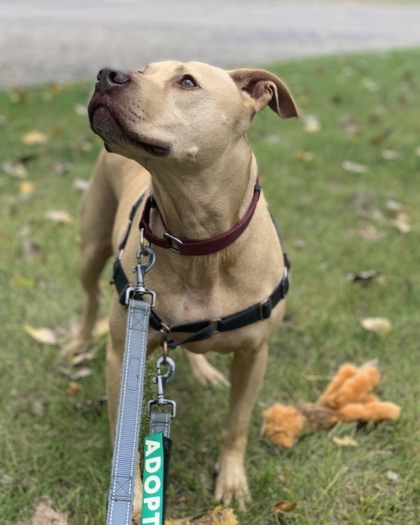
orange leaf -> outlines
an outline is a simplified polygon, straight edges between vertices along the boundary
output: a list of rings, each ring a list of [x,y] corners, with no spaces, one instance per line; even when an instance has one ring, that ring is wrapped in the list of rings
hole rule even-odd
[[[296,509],[297,505],[297,501],[288,502],[280,501],[282,502],[277,502],[275,505],[275,512],[277,513],[281,513],[290,512]]]

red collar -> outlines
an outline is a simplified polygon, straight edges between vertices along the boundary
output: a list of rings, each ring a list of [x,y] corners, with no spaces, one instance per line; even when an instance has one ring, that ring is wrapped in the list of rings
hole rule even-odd
[[[159,211],[155,202],[151,196],[147,199],[140,223],[140,229],[143,229],[145,238],[151,243],[159,247],[173,251],[182,255],[196,256],[213,254],[226,248],[236,241],[248,226],[254,214],[261,192],[261,186],[257,183],[254,188],[254,195],[250,205],[247,211],[241,220],[230,230],[220,235],[208,239],[198,240],[180,239],[173,236],[166,231],[163,237],[159,237],[152,232],[149,222],[150,216],[150,212],[153,207]],[[167,228],[162,216],[159,212],[163,226],[167,231]]]

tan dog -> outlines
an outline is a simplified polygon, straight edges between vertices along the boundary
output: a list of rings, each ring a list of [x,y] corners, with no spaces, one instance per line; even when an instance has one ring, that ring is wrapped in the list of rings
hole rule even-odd
[[[81,327],[74,346],[85,344],[89,339],[98,309],[98,277],[110,255],[117,255],[120,242],[126,234],[130,209],[139,195],[151,189],[159,210],[151,209],[150,226],[155,234],[163,237],[166,229],[177,239],[208,239],[228,231],[238,223],[250,207],[257,178],[257,165],[245,135],[256,113],[268,105],[283,118],[296,116],[295,104],[286,86],[275,76],[265,71],[241,69],[228,72],[200,63],[169,62],[153,63],[140,72],[101,71],[89,107],[91,127],[104,141],[106,150],[100,157],[82,205],[81,218],[82,248],[80,274],[87,296]],[[266,300],[284,277],[284,259],[277,233],[265,201],[261,196],[248,227],[229,247],[210,255],[188,256],[155,246],[156,264],[145,279],[146,287],[157,292],[155,312],[170,326],[208,319],[219,319]],[[210,365],[202,354],[211,350],[234,354],[231,373],[230,413],[221,440],[215,498],[228,505],[235,496],[241,503],[249,497],[244,461],[250,417],[265,371],[268,343],[283,318],[284,304],[282,299],[267,318],[225,333],[218,333],[203,341],[185,344],[194,373],[203,384],[223,381],[221,374]],[[115,293],[110,318],[110,337],[107,350],[107,379],[111,425],[115,425],[126,322],[126,312]],[[134,219],[122,259],[122,268],[131,282],[139,245],[140,208]],[[149,333],[149,352],[160,345],[162,334],[152,328]]]

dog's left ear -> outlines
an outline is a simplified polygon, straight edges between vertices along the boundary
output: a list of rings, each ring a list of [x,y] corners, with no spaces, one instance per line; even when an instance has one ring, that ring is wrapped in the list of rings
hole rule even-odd
[[[231,71],[229,73],[231,77],[237,85],[239,89],[250,97],[250,101],[256,112],[260,111],[267,105],[282,118],[286,118],[297,117],[298,115],[295,103],[286,85],[275,75],[265,70],[255,70],[243,68]]]

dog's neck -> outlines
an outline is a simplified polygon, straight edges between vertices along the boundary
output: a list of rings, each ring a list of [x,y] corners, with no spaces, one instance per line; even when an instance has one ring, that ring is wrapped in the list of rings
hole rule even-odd
[[[187,239],[204,239],[220,235],[234,226],[242,218],[249,206],[252,198],[257,175],[257,169],[255,159],[247,142],[243,142],[237,149],[230,152],[228,158],[224,157],[213,163],[204,167],[193,165],[187,169],[183,166],[175,167],[172,164],[170,172],[161,164],[148,167],[152,175],[152,193],[170,233],[176,237]],[[151,225],[154,232],[162,235],[164,232],[162,223],[157,213],[152,213],[151,220]]]

